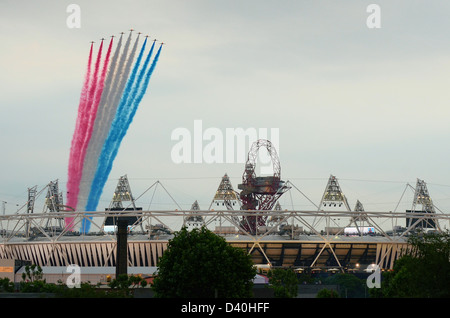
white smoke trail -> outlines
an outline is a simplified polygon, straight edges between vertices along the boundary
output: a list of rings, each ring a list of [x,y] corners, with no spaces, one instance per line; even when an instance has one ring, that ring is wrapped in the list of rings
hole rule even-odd
[[[88,189],[87,202],[86,197],[82,200],[87,204],[79,207],[87,211],[91,211],[93,209],[89,207],[90,196],[92,195],[92,189],[97,189],[98,187],[93,182],[96,170],[98,165],[101,164],[101,159],[99,155],[102,151],[104,142],[111,128],[111,123],[116,113],[124,88],[126,82],[129,76],[139,40],[139,35],[136,39],[130,54],[127,59],[126,54],[128,50],[131,33],[125,46],[124,52],[121,57],[118,76],[117,75],[118,84],[117,88],[112,90],[114,93],[110,100],[110,105],[105,105],[108,109],[107,113],[110,118],[106,124],[100,126],[102,127],[97,131],[98,139],[92,147],[95,149],[95,156],[92,157],[90,161],[95,166],[92,173],[87,172],[87,179]],[[83,224],[82,229],[89,229],[89,224]]]
[[[97,160],[108,132],[118,105],[114,100],[119,93],[121,79],[124,69],[131,41],[131,34],[130,32],[118,64],[117,62],[122,44],[122,35],[120,38],[112,60],[105,85],[104,92],[101,99],[96,119],[94,124],[94,128],[91,140],[85,157],[82,175],[82,179],[80,185],[80,192],[78,198],[77,210],[80,211],[84,210],[89,194],[93,177],[95,173],[97,164]]]
[[[99,142],[99,136],[98,131],[101,130],[107,120],[108,108],[110,97],[113,90],[114,84],[116,80],[118,71],[118,64],[117,62],[122,44],[122,36],[121,36],[118,43],[110,63],[101,98],[99,104],[95,120],[91,139],[87,147],[86,155],[85,155],[80,185],[76,210],[79,211],[85,208],[84,207],[90,190],[90,185],[92,178],[90,175],[95,173],[96,162],[93,162],[93,158],[97,158],[95,145]]]

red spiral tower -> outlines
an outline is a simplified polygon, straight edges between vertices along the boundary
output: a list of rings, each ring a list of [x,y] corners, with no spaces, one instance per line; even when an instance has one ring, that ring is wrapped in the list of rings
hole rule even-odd
[[[270,140],[260,139],[253,143],[248,154],[248,158],[245,165],[245,169],[243,176],[242,184],[238,184],[238,188],[242,190],[240,194],[242,205],[241,210],[253,211],[255,215],[242,216],[241,227],[248,233],[253,235],[258,233],[258,228],[266,225],[266,220],[269,213],[262,213],[257,211],[266,211],[271,210],[278,199],[287,189],[285,182],[281,180],[281,168],[277,152]],[[261,147],[266,148],[271,159],[273,170],[273,176],[256,176],[255,172],[257,155]]]

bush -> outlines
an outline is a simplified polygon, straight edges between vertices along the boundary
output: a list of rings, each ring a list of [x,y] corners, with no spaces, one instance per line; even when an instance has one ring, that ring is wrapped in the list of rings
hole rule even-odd
[[[159,269],[152,286],[156,297],[176,298],[174,297],[187,298],[199,297],[206,298],[218,297],[222,298],[241,297],[252,297],[253,280],[256,274],[256,270],[249,255],[239,248],[232,247],[221,237],[203,227],[189,231],[185,228],[175,233],[174,238],[170,240],[167,248],[160,260],[158,265]]]
[[[9,278],[3,278],[1,279],[0,280],[0,292],[13,292],[14,290],[14,284],[15,283],[11,282]]]
[[[297,296],[298,290],[298,283],[297,276],[293,270],[285,269],[273,269],[268,272],[268,275],[270,287],[274,289],[274,296],[278,298],[293,298]]]
[[[387,297],[391,298],[398,297],[412,298],[416,297],[423,298],[450,298],[450,236],[449,231],[437,234],[420,234],[409,238],[410,249],[394,263],[393,271],[383,273],[383,278],[380,291],[370,291],[371,295],[377,297]]]
[[[339,295],[337,291],[330,289],[325,288],[323,289],[322,289],[317,293],[316,298],[339,298]]]

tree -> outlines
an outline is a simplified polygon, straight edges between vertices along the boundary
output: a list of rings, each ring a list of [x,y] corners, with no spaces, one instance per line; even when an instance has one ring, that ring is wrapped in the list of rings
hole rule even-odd
[[[43,276],[43,272],[41,267],[38,265],[33,264],[31,265],[26,265],[25,267],[25,271],[26,272],[22,273],[22,279],[25,281],[32,282],[42,280]]]
[[[316,298],[339,298],[339,296],[338,292],[332,289],[323,288],[317,293]]]
[[[38,265],[33,264],[25,266],[25,271],[22,275],[23,281],[19,284],[21,292],[47,292],[52,293],[54,290],[54,285],[47,284],[43,276],[43,272],[42,268]]]
[[[176,233],[173,239],[169,240],[168,246],[158,264],[159,269],[152,286],[156,297],[183,298],[191,298],[198,297],[207,298],[218,297],[222,298],[243,297],[252,297],[253,280],[256,274],[256,270],[249,255],[239,248],[232,247],[224,239],[203,227],[189,231],[185,228]]]
[[[7,278],[0,278],[0,292],[13,292],[14,290],[14,283],[9,280],[11,279]]]
[[[411,248],[405,251],[403,256],[398,259],[394,264],[393,271],[384,273],[380,291],[370,293],[379,297],[406,297],[410,298],[414,297],[425,298],[446,298],[450,297],[450,234],[447,232],[415,235],[409,238],[408,242]]]
[[[345,298],[357,298],[364,297],[365,287],[365,281],[359,278],[352,274],[339,273],[331,276],[325,279],[324,283],[331,285],[339,285],[340,291],[340,297]]]
[[[273,269],[268,272],[268,275],[270,287],[274,289],[274,296],[278,298],[293,298],[297,296],[298,288],[298,280],[296,275],[294,271],[289,269]]]
[[[126,297],[127,297],[131,296],[133,288],[134,289],[140,287],[144,288],[147,284],[146,280],[139,276],[130,275],[130,276],[126,274],[121,274],[115,279],[114,279],[108,284],[111,289],[116,290],[117,290],[117,294],[121,294]]]

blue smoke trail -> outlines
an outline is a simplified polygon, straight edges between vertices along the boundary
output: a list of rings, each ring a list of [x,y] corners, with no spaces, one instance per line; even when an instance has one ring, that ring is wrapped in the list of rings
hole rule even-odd
[[[139,105],[146,91],[152,74],[156,66],[157,61],[158,61],[162,45],[159,49],[149,70],[146,70],[151,56],[154,48],[154,42],[152,47],[147,57],[145,64],[140,73],[139,80],[141,84],[143,79],[144,80],[143,84],[139,86],[135,86],[132,103],[130,106],[128,114],[124,114],[123,119],[123,125],[118,132],[119,136],[116,142],[112,148],[111,156],[106,168],[106,178],[107,178],[112,168],[113,162],[117,154],[120,147],[120,144],[124,137],[133,119]],[[139,92],[136,91],[140,86]]]
[[[118,136],[119,137],[115,139],[115,143],[112,149],[117,151],[114,154],[113,152],[108,163],[109,170],[112,168],[112,164],[114,160],[118,150],[121,142],[127,131],[131,123],[130,116],[132,120],[140,101],[136,104],[136,95],[138,94],[139,90],[142,91],[143,81],[149,63],[153,52],[155,43],[153,43],[142,68],[139,73],[137,82],[134,86],[132,91],[128,99],[129,102],[126,111],[122,114],[120,118],[123,124],[120,130],[117,130]]]
[[[141,88],[139,94],[133,101],[133,106],[131,115],[128,117],[127,126],[128,127],[129,127],[133,119],[139,105],[148,87],[149,82],[157,63],[159,59],[160,54],[162,47],[162,45],[161,45],[154,59],[150,68],[147,72],[145,77],[145,81]],[[151,50],[150,53],[151,55]]]
[[[86,151],[81,178],[76,211],[80,211],[85,209],[87,198],[89,193],[93,175],[95,173],[96,163],[99,153],[104,142],[103,131],[106,130],[104,126],[109,125],[113,118],[109,119],[109,113],[114,106],[112,104],[110,100],[112,94],[117,91],[118,80],[120,76],[116,75],[121,71],[121,64],[117,63],[122,45],[122,36],[121,36],[118,43],[110,64],[102,95],[95,120],[91,139]],[[130,36],[126,44],[129,46]],[[123,54],[126,55],[127,47]]]
[[[108,136],[103,147],[103,151],[105,155],[102,162],[103,166],[107,166],[111,159],[113,149],[120,135],[120,133],[124,128],[124,116],[129,112],[129,108],[133,99],[134,92],[136,91],[136,87],[139,86],[139,77],[136,81],[136,76],[139,69],[147,41],[147,37],[144,42],[139,55],[127,83],[119,105]],[[107,175],[105,179],[106,182]]]
[[[105,170],[105,166],[109,161],[111,149],[111,145],[116,137],[116,133],[117,129],[120,129],[120,122],[122,114],[127,105],[127,102],[129,98],[130,91],[135,83],[136,73],[139,67],[146,44],[147,38],[143,45],[130,75],[128,79],[118,106],[117,107],[116,114],[113,121],[108,135],[103,146],[101,153],[98,159],[97,168],[91,186],[91,190],[86,206],[86,211],[95,211],[101,191],[106,181],[107,177],[104,172]],[[81,228],[81,232],[84,233],[88,232],[90,227],[90,219],[83,219]],[[99,197],[95,202],[90,199],[96,197]],[[101,183],[101,187],[97,186]]]
[[[112,168],[113,162],[116,156],[122,140],[125,135],[128,128],[131,123],[138,106],[144,95],[160,54],[161,48],[158,51],[158,53],[149,70],[146,71],[154,47],[154,43],[145,61],[144,65],[139,73],[138,79],[135,81],[136,74],[139,68],[145,46],[144,43],[132,73],[128,81],[113,123],[110,132],[102,150],[102,155],[99,157],[98,166],[92,185],[91,190],[86,208],[87,211],[93,211],[97,208],[98,202],[107,179]],[[82,227],[82,232],[89,231],[90,222],[86,222]],[[144,78],[144,85],[142,83]]]

